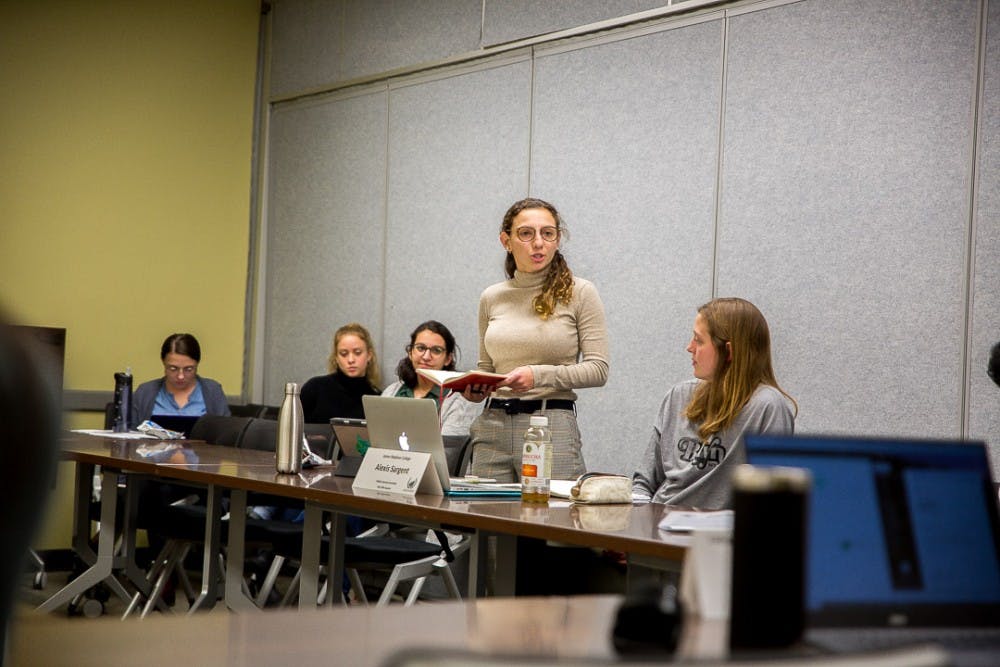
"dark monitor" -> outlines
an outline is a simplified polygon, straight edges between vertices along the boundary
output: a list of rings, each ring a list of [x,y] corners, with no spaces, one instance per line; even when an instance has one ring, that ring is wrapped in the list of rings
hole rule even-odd
[[[812,625],[889,625],[905,618],[909,625],[960,625],[993,624],[1000,618],[1000,524],[996,495],[984,442],[849,437],[746,435],[747,460],[754,465],[794,466],[810,470],[813,478],[808,535],[807,607]]]
[[[20,325],[13,325],[12,330],[26,342],[35,355],[37,367],[47,385],[51,387],[60,406],[62,397],[64,373],[66,333],[66,328]]]

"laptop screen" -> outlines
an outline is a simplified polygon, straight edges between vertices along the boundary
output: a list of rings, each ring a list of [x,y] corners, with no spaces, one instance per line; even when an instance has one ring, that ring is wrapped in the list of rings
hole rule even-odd
[[[149,420],[160,426],[169,430],[176,431],[183,433],[185,437],[189,437],[193,427],[200,417],[196,416],[174,415],[152,415]]]
[[[1000,616],[1000,523],[997,512],[997,499],[984,444],[979,442],[747,435],[747,460],[754,465],[781,465],[808,468],[813,474],[808,526],[806,604],[810,625],[959,625],[995,623]]]

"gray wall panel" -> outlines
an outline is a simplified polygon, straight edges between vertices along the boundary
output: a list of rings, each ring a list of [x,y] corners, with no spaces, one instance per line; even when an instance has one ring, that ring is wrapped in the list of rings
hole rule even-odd
[[[571,236],[563,247],[569,263],[576,274],[595,282],[605,303],[611,348],[610,377],[605,388],[580,390],[580,420],[587,463],[591,469],[632,471],[652,431],[652,420],[668,387],[690,376],[690,357],[685,351],[696,307],[710,297],[722,47],[722,21],[712,21],[617,42],[537,57],[532,152],[532,194],[550,199],[564,214]]]
[[[562,0],[485,0],[483,7],[483,42],[485,46],[505,43],[626,15],[666,5],[666,0],[576,0],[569,2]]]
[[[278,0],[272,4],[271,17],[270,96],[281,96],[321,87],[325,83],[340,80],[342,69],[344,0]]]
[[[526,188],[530,98],[530,62],[523,58],[511,63],[393,89],[390,94],[389,138],[390,142],[387,252],[385,328],[385,365],[390,377],[414,326],[430,318],[442,321],[455,335],[461,350],[461,368],[474,368],[478,360],[478,295],[488,285],[503,279],[503,254],[498,238],[501,217],[510,203],[524,194]]]
[[[743,295],[759,304],[772,323],[779,379],[801,404],[798,430],[954,436],[960,432],[964,327],[964,260],[967,238],[971,117],[974,97],[976,8],[974,2],[907,2],[905,12],[893,4],[855,0],[832,2],[809,1],[733,17],[729,38],[722,208],[719,228],[718,293]]]
[[[347,321],[358,320],[374,330],[373,336],[381,329],[386,148],[386,91],[364,95],[286,106],[271,114],[269,203],[268,212],[264,400],[275,405],[281,397],[285,381],[303,382],[310,377],[324,373],[333,331]]]
[[[477,50],[481,44],[482,0],[367,0],[360,2],[341,0],[277,0],[274,9],[271,96],[282,96],[310,90],[328,88],[337,82],[362,77]]]
[[[973,325],[970,351],[969,408],[970,417],[969,432],[971,437],[987,440],[991,447],[995,478],[1000,480],[1000,389],[990,381],[985,372],[989,348],[1000,340],[1000,0],[990,0],[985,58],[985,87],[981,106],[983,113],[980,124],[975,253],[972,289],[973,295]]]
[[[344,37],[344,67],[341,74],[345,78],[352,78],[390,70],[414,64],[438,60],[453,55],[477,50],[480,44],[482,7],[481,0],[365,0],[365,2],[346,2]]]
[[[731,3],[725,19],[720,11],[685,16],[671,27],[652,25],[535,47],[528,52],[416,77],[387,77],[383,92],[272,106],[266,256],[266,309],[261,354],[269,401],[276,401],[283,381],[321,373],[333,328],[352,318],[372,326],[387,377],[391,375],[411,327],[430,316],[443,320],[458,336],[465,368],[477,362],[476,305],[481,288],[503,278],[497,230],[506,206],[528,193],[552,200],[563,212],[571,233],[564,249],[574,273],[595,281],[606,304],[611,340],[611,375],[606,388],[581,390],[581,424],[590,468],[629,472],[645,444],[657,405],[669,386],[691,375],[685,347],[696,306],[715,295],[742,295],[757,303],[771,322],[778,379],[802,404],[798,430],[980,437],[998,444],[1000,392],[983,374],[987,350],[1000,336],[1000,41],[1000,0],[991,0],[984,93],[978,136],[974,136],[978,0],[803,0],[799,2]],[[419,3],[276,0],[272,92],[288,94],[478,49],[478,12],[485,11],[487,43],[516,39],[648,8],[641,0],[614,3],[428,2]]]

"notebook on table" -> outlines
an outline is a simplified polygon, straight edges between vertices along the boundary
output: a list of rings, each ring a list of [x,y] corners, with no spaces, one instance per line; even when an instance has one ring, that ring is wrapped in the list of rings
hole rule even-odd
[[[366,421],[362,419],[342,418],[334,418],[329,420],[342,456],[338,462],[334,472],[334,476],[355,477],[360,467],[363,456],[370,443]]]
[[[450,478],[436,404],[433,400],[367,395],[362,398],[371,446],[384,449],[402,449],[430,454],[443,494],[451,496],[482,497],[520,497],[520,484],[500,484],[481,482],[469,482],[463,478]]]
[[[940,643],[957,664],[1000,664],[1000,522],[997,495],[984,442],[874,438],[748,435],[745,440],[748,461],[755,465],[793,466],[809,469],[814,477],[808,518],[806,606],[808,642],[836,652],[868,650],[912,643]]]

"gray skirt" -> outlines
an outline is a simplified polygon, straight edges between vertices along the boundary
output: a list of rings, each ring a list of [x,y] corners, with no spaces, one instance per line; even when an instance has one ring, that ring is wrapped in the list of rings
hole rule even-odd
[[[471,474],[508,483],[521,481],[521,457],[524,433],[528,429],[531,414],[507,414],[503,409],[485,409],[470,426],[472,460],[469,470]],[[562,409],[556,410],[548,409],[534,414],[547,416],[553,445],[553,479],[574,479],[586,471],[580,434],[575,411]]]

